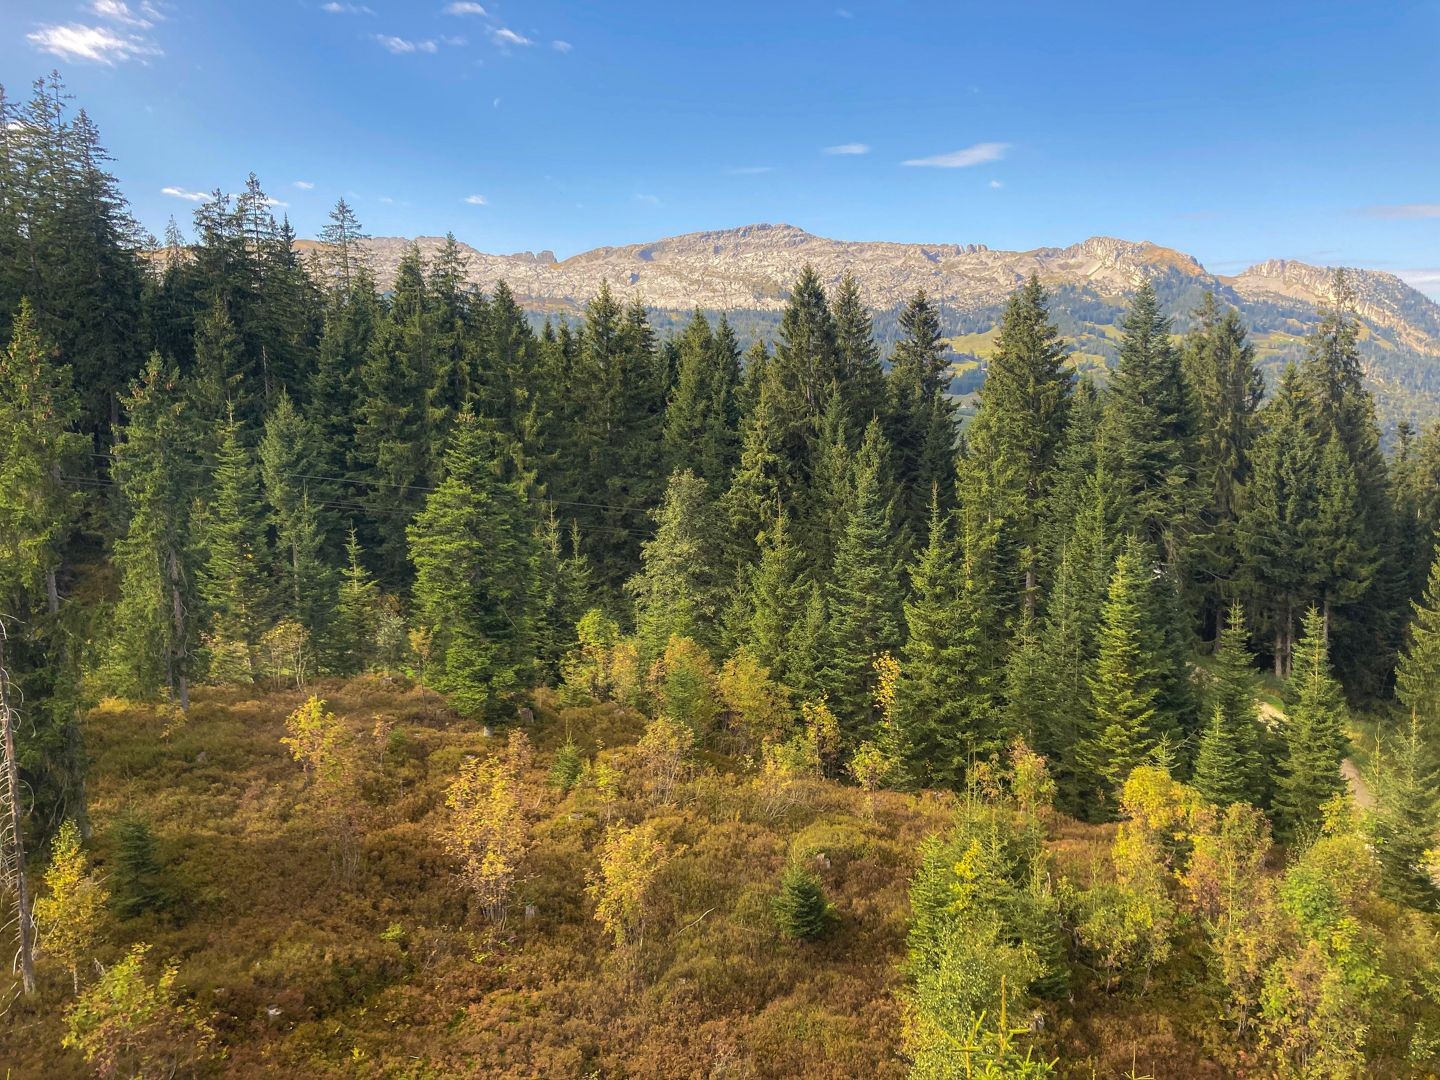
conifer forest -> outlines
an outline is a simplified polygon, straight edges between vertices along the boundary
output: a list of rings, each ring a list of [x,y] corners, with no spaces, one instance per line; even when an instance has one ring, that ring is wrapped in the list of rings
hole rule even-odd
[[[527,310],[504,282],[480,291],[454,238],[429,257],[412,245],[382,291],[358,213],[341,198],[317,242],[303,243],[253,173],[234,196],[216,190],[157,241],[134,221],[96,127],[55,75],[0,99],[0,710],[4,716],[1,1066],[8,1077],[294,1076],[299,1077],[1424,1077],[1440,1069],[1440,428],[1381,427],[1360,345],[1369,331],[1343,271],[1298,363],[1263,368],[1240,313],[1213,295],[1177,312],[1144,280],[1128,295],[1113,368],[1078,370],[1039,275],[1015,281],[978,394],[952,395],[952,349],[937,303],[915,291],[883,346],[857,279],[800,272],[773,332],[700,307],[672,326],[603,285],[578,318]]]

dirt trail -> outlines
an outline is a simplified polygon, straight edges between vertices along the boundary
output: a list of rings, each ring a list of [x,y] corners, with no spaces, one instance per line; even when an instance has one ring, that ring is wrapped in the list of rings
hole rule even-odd
[[[1375,804],[1374,795],[1352,759],[1348,757],[1342,761],[1341,770],[1356,804],[1363,809],[1373,808]],[[1267,702],[1257,702],[1258,712],[1263,722],[1272,727],[1284,720],[1283,713]]]

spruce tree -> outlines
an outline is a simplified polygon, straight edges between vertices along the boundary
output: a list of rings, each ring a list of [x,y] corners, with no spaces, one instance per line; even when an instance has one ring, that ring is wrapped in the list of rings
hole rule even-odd
[[[327,533],[333,530],[333,519],[321,504],[329,494],[328,481],[317,471],[322,455],[314,429],[282,388],[275,407],[267,418],[259,452],[266,499],[271,507],[277,543],[277,571],[281,583],[282,609],[307,629],[314,646],[326,660],[331,658],[327,643],[332,627],[336,583],[326,551]]]
[[[130,690],[145,696],[167,687],[187,709],[197,630],[193,614],[200,609],[194,586],[196,551],[191,529],[191,510],[199,485],[199,463],[194,456],[195,435],[177,372],[156,354],[127,398],[124,439],[115,449],[114,473],[128,517],[125,534],[114,543],[114,561],[120,576],[120,595],[114,614],[116,664]]]
[[[1341,688],[1331,671],[1323,617],[1313,606],[1305,614],[1285,698],[1284,757],[1278,782],[1276,809],[1282,833],[1291,839],[1319,823],[1322,804],[1347,789],[1340,769],[1349,743],[1346,733],[1347,711]]]
[[[1316,484],[1321,449],[1306,420],[1298,373],[1292,364],[1285,369],[1273,400],[1261,412],[1262,431],[1253,448],[1251,473],[1237,525],[1237,537],[1243,561],[1241,571],[1244,589],[1262,614],[1262,627],[1270,632],[1275,673],[1282,677],[1288,672],[1297,616],[1306,599],[1313,596],[1316,576],[1311,548],[1317,527],[1318,495]]]
[[[1037,599],[1041,512],[1049,495],[1067,424],[1072,377],[1065,365],[1066,349],[1046,309],[1046,293],[1034,273],[1010,299],[1001,322],[995,348],[980,395],[981,407],[967,435],[968,451],[964,470],[1001,522],[1000,556],[1007,575],[1014,575],[1011,589],[1032,617]]]
[[[252,453],[241,441],[239,423],[232,414],[221,426],[219,449],[208,496],[200,512],[199,541],[203,553],[197,576],[199,593],[207,611],[209,633],[215,646],[243,646],[246,671],[253,677],[253,651],[263,630],[271,578],[258,475]]]
[[[871,422],[855,458],[852,475],[852,492],[844,531],[840,539],[827,591],[829,654],[824,663],[822,683],[829,693],[832,707],[851,737],[860,738],[868,734],[874,681],[873,660],[882,652],[895,650],[900,641],[898,572],[884,469],[888,450],[877,420]]]
[[[689,470],[675,473],[669,481],[663,501],[653,516],[657,527],[653,538],[642,545],[641,571],[625,586],[634,599],[636,630],[643,656],[649,661],[661,656],[672,637],[687,637],[712,650],[717,645],[718,619],[724,605],[724,579],[721,574],[722,536],[715,507],[705,481]]]
[[[786,683],[789,645],[801,622],[808,589],[800,564],[800,553],[789,537],[788,519],[783,510],[776,516],[773,526],[761,534],[759,562],[749,580],[742,644],[747,646],[760,664],[770,670],[773,676]]]
[[[1421,600],[1412,602],[1413,616],[1409,630],[1409,639],[1395,672],[1396,694],[1428,740],[1440,746],[1440,553],[1436,554]]]
[[[342,570],[336,605],[335,627],[332,635],[337,671],[348,674],[366,671],[375,654],[381,599],[378,586],[364,566],[362,549],[353,526],[347,533],[346,563]]]
[[[534,665],[534,536],[524,493],[500,477],[502,447],[493,428],[466,409],[458,415],[444,459],[444,477],[407,531],[415,573],[414,600],[417,622],[432,634],[434,682],[460,715],[491,720],[498,718],[528,684]]]
[[[902,335],[891,356],[891,368],[886,378],[885,433],[892,449],[897,526],[906,545],[915,544],[924,533],[928,502],[932,491],[939,491],[943,507],[951,506],[954,477],[954,407],[945,396],[947,363],[938,310],[922,290],[910,299],[898,318]]]
[[[951,515],[940,510],[937,497],[932,499],[928,541],[909,571],[911,588],[903,607],[908,634],[901,656],[901,676],[896,688],[895,720],[901,731],[902,742],[913,755],[908,768],[924,782],[959,785],[971,756],[982,749],[974,729],[968,725],[967,697],[973,692],[962,639],[963,558],[953,535]]]
[[[365,482],[364,499],[370,532],[366,544],[375,552],[378,578],[389,587],[403,584],[408,576],[405,555],[405,525],[423,502],[426,488],[433,485],[437,470],[437,436],[429,407],[432,390],[434,337],[419,250],[412,246],[405,254],[397,270],[388,311],[377,326],[361,368],[354,450],[355,475]]]
[[[1440,903],[1440,896],[1431,867],[1434,851],[1440,839],[1440,802],[1436,796],[1437,772],[1433,763],[1435,754],[1414,717],[1406,729],[1390,741],[1389,752],[1382,759],[1376,786],[1376,806],[1372,827],[1376,855],[1382,867],[1383,880],[1388,892],[1402,903],[1433,912]]]
[[[1132,769],[1143,762],[1152,746],[1160,674],[1149,637],[1152,626],[1153,567],[1143,544],[1132,539],[1116,561],[1102,613],[1095,666],[1088,681],[1092,705],[1090,736],[1079,751],[1093,786],[1106,801],[1114,799]]]
[[[1106,446],[1127,497],[1125,501],[1130,527],[1161,549],[1168,563],[1176,560],[1182,540],[1186,537],[1197,502],[1194,468],[1195,417],[1181,370],[1179,351],[1170,343],[1171,320],[1162,314],[1153,285],[1146,281],[1137,292],[1123,323],[1123,334],[1108,400],[1106,423],[1109,434]]]
[[[1242,607],[1238,602],[1232,605],[1224,620],[1202,701],[1209,724],[1205,727],[1195,765],[1195,785],[1213,801],[1220,802],[1222,790],[1229,801],[1246,801],[1258,806],[1264,805],[1267,786],[1265,762],[1262,753],[1262,732],[1257,705],[1258,677],[1248,645],[1248,632]],[[1205,755],[1206,740],[1213,742],[1218,738],[1224,744],[1211,747],[1212,762],[1227,761],[1229,768],[1227,776],[1220,780],[1206,780],[1213,790],[1207,791],[1200,780],[1201,758]]]
[[[838,366],[836,372],[837,396],[843,404],[845,413],[862,427],[881,414],[884,406],[885,387],[879,347],[875,341],[872,320],[861,298],[859,282],[847,271],[839,283],[832,305]]]
[[[1205,798],[1222,808],[1238,802],[1253,801],[1247,779],[1250,763],[1240,746],[1236,731],[1228,723],[1222,709],[1216,706],[1198,744],[1191,784]]]
[[[1195,406],[1197,482],[1203,499],[1192,550],[1193,575],[1204,607],[1202,615],[1207,626],[1213,622],[1218,629],[1227,608],[1236,598],[1241,557],[1235,533],[1241,491],[1250,474],[1250,454],[1259,430],[1257,413],[1264,393],[1264,380],[1255,365],[1254,348],[1247,339],[1245,326],[1233,307],[1221,311],[1213,293],[1207,292],[1182,347],[1182,368]]]

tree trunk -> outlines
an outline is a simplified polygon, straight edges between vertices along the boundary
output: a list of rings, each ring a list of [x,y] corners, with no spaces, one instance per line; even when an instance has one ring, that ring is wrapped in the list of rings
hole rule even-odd
[[[178,556],[172,547],[168,554],[168,561],[172,607],[172,631],[175,643],[170,651],[174,661],[171,671],[174,687],[177,693],[182,711],[188,711],[189,702],[188,678],[185,661],[188,653],[186,642],[185,611],[180,583],[180,570]]]
[[[5,853],[6,861],[13,860],[14,886],[17,898],[18,943],[23,992],[30,995],[35,991],[33,948],[33,921],[26,869],[22,817],[20,809],[20,790],[14,733],[14,717],[10,705],[8,672],[4,665],[5,628],[0,624],[0,729],[3,733],[4,795],[9,804],[6,809],[9,819],[10,851]]]

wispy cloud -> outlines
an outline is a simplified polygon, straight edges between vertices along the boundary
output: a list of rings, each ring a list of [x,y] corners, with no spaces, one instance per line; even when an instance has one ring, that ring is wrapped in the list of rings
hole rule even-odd
[[[293,186],[298,189],[307,191],[315,189],[315,183],[307,181],[298,180],[291,183]]]
[[[37,50],[68,60],[93,62],[111,66],[133,60],[144,61],[146,57],[163,56],[163,51],[152,41],[140,35],[126,32],[118,32],[107,27],[76,24],[43,25],[27,35],[27,39]]]
[[[178,186],[166,186],[161,189],[162,194],[168,196],[194,202],[204,201],[209,197],[206,193],[189,190]]]
[[[1000,160],[1006,156],[1011,144],[1000,142],[982,142],[963,149],[921,158],[905,160],[902,165],[914,167],[965,168]]]
[[[1004,187],[1004,182],[993,178],[988,185],[991,189],[1000,189]]]
[[[120,0],[94,0],[90,7],[91,11],[101,18],[138,29],[150,29],[161,17],[158,11],[149,3],[142,3],[138,11],[131,9],[128,5]]]
[[[568,53],[572,51],[573,47],[570,42],[562,40],[555,40],[551,42],[551,46],[555,51],[563,53]]]
[[[661,204],[660,198],[654,194],[640,193],[635,193],[634,199],[638,201],[657,206]]]
[[[365,15],[372,16],[377,13],[371,8],[365,5],[336,2],[332,0],[321,6],[321,10],[329,14],[352,15]]]
[[[1366,208],[1362,212],[1367,216],[1385,219],[1413,219],[1440,218],[1440,202],[1435,203],[1422,203],[1379,205]]]
[[[737,167],[726,170],[732,175],[757,175],[767,173],[773,171],[773,166],[753,166]]]
[[[377,201],[382,204],[390,205],[394,203],[393,197],[385,196],[380,196]]]
[[[854,16],[852,12],[845,8],[836,8],[834,14],[838,17],[844,19],[852,19]]]
[[[853,142],[826,147],[822,152],[828,155],[861,155],[868,154],[871,148],[868,144]]]
[[[532,46],[534,41],[506,27],[494,27],[490,32],[490,36],[495,43],[504,46]]]
[[[455,2],[447,5],[443,10],[442,14],[453,16],[473,16],[486,17],[488,14],[485,8],[479,3],[467,2]]]
[[[477,194],[470,194],[462,200],[466,204],[479,206],[488,205],[488,200],[483,195]]]
[[[432,54],[438,52],[438,44],[433,40],[411,40],[392,35],[374,34],[374,38],[380,45],[393,54],[400,55],[418,53],[428,53]]]
[[[1440,267],[1397,269],[1394,273],[1412,287],[1434,299],[1440,302]]]

